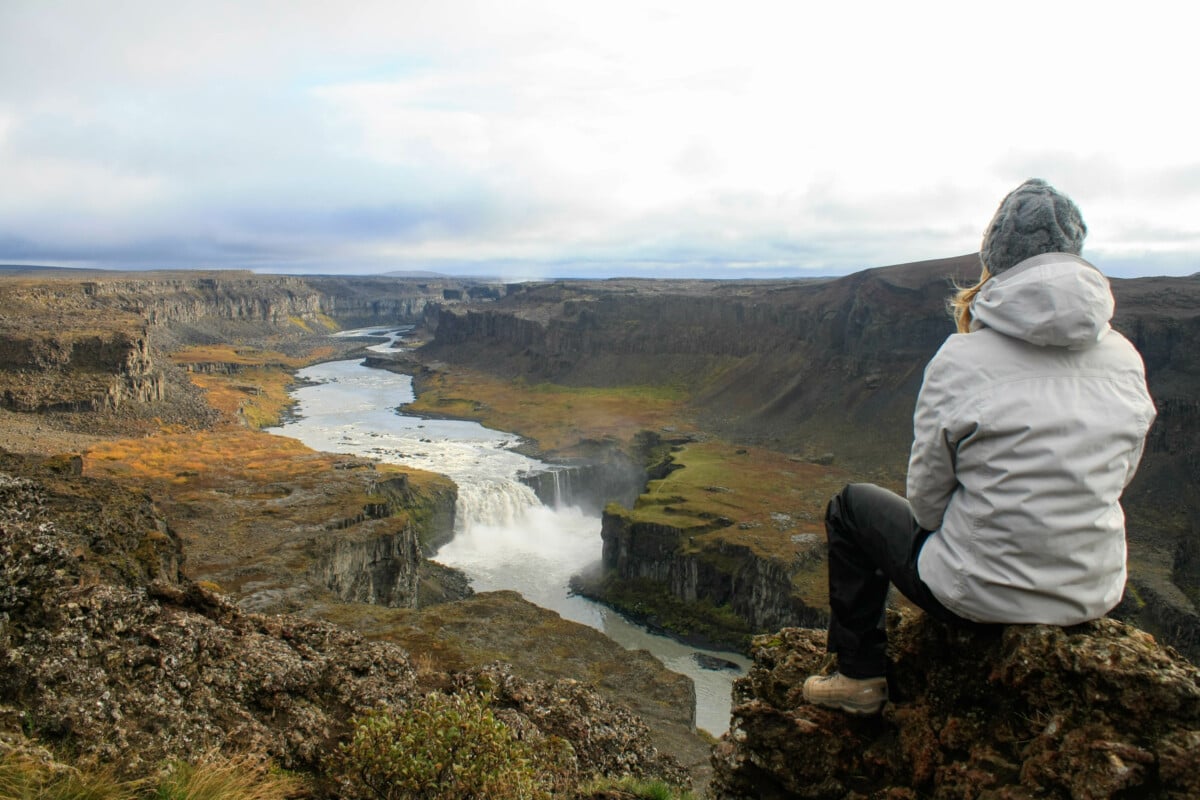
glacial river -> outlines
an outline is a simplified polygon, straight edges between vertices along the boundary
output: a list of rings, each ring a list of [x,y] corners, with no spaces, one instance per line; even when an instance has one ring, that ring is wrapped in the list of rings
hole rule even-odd
[[[463,570],[476,591],[510,589],[568,619],[596,628],[628,649],[646,649],[655,655],[667,668],[691,677],[697,689],[696,725],[717,736],[728,729],[732,681],[750,665],[740,654],[699,649],[652,633],[605,606],[568,592],[568,580],[601,558],[600,518],[568,505],[548,507],[518,477],[554,468],[514,451],[518,436],[486,428],[474,422],[424,419],[399,413],[396,407],[413,401],[412,377],[363,366],[360,360],[321,363],[298,372],[305,385],[294,391],[295,416],[271,432],[296,439],[317,450],[353,454],[445,474],[455,481],[459,491],[454,539],[437,552],[434,560]],[[371,331],[386,341],[370,349],[392,353],[398,331]],[[711,656],[738,666],[717,670],[702,668],[697,656]],[[367,331],[350,331],[340,335],[364,335]]]

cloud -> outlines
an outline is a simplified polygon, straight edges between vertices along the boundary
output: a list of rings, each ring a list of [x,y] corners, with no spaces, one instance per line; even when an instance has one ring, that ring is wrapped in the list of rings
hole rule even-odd
[[[0,4],[0,210],[0,262],[21,253],[114,266],[134,264],[250,266],[298,270],[446,268],[472,272],[582,270],[609,275],[637,270],[742,275],[833,271],[971,252],[1000,198],[1025,176],[1044,176],[1077,198],[1092,229],[1090,249],[1186,271],[1199,252],[1200,166],[1193,155],[1199,127],[1187,102],[1191,42],[1169,3],[1147,2],[1130,12],[1014,0],[1001,15],[950,2],[835,4],[612,2],[594,6],[546,2],[355,2],[353,12],[324,2],[11,2]]]

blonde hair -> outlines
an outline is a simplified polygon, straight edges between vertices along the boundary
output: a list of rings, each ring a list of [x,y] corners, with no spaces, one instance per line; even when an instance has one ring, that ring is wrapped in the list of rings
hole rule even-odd
[[[970,333],[972,318],[970,306],[983,286],[992,276],[987,267],[983,265],[978,283],[968,287],[963,287],[955,284],[956,292],[948,301],[949,311],[955,321],[958,333]]]

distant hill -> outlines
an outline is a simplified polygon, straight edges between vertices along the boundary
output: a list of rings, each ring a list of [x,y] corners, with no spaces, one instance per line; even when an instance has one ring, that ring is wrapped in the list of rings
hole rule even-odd
[[[452,277],[446,274],[432,271],[410,270],[395,270],[383,273],[379,275],[386,277],[409,278],[444,279]]]
[[[0,274],[38,274],[48,272],[60,272],[76,274],[88,272],[103,271],[92,268],[83,268],[41,265],[4,264],[0,264]]]

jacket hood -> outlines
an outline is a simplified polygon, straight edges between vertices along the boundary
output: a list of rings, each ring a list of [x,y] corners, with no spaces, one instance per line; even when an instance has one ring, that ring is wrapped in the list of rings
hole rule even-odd
[[[1045,253],[1025,260],[986,282],[972,304],[972,330],[983,327],[1041,346],[1084,348],[1095,344],[1109,331],[1115,305],[1108,279],[1095,267],[1080,257],[1064,253]]]

